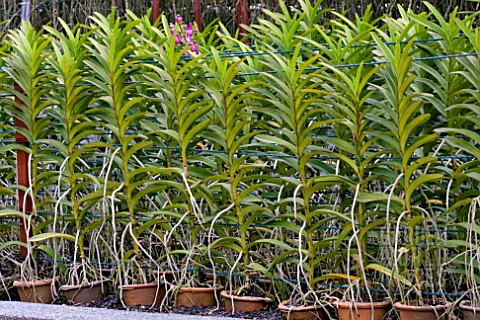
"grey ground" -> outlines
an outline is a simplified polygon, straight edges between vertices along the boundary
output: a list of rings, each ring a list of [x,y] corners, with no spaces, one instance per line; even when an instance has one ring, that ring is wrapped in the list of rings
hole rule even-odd
[[[215,317],[195,316],[179,314],[155,313],[148,313],[116,310],[96,308],[78,307],[59,305],[48,305],[31,303],[8,301],[0,301],[0,320],[65,320],[99,320],[103,319],[122,320],[212,320],[223,320],[228,319],[223,317]]]

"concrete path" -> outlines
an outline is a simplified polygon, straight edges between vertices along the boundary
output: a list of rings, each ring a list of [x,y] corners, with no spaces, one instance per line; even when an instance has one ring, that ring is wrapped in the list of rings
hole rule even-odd
[[[5,301],[0,301],[0,320],[100,320],[104,319],[119,320],[223,320],[228,319],[223,317],[217,317],[195,316],[179,314],[157,313],[152,313],[128,311],[94,308],[66,306],[60,305],[50,305],[30,303]]]

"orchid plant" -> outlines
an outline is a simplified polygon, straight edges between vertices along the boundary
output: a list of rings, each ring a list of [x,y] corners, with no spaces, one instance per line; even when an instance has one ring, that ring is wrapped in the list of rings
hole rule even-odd
[[[194,38],[194,34],[199,32],[194,27],[190,21],[186,27],[181,15],[177,14],[175,18],[176,24],[170,23],[171,33],[172,36],[175,36],[175,45],[177,46],[184,45],[184,49],[187,49],[184,56],[189,56],[189,54],[193,54],[198,55],[199,53],[199,46]]]

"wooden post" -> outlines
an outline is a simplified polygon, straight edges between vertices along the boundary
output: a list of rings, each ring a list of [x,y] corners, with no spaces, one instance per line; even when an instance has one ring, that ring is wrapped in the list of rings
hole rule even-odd
[[[152,15],[153,23],[155,23],[158,19],[160,15],[160,0],[152,0]]]
[[[247,31],[241,26],[244,25],[250,25],[249,21],[250,19],[250,5],[249,0],[237,0],[236,5],[236,20],[239,32],[238,35],[239,39],[243,38],[247,33]]]
[[[195,21],[197,25],[199,32],[202,32],[203,30],[202,19],[202,15],[201,0],[193,0],[194,12]]]
[[[17,184],[23,186],[28,189],[30,186],[28,171],[29,155],[28,153],[22,150],[17,150]],[[22,190],[18,190],[18,206],[20,211],[28,215],[32,213],[33,202],[31,196]],[[27,230],[32,230],[28,226],[26,219],[20,219],[20,241],[27,243]],[[16,133],[16,143],[28,147],[29,143],[24,135],[17,130]],[[27,128],[26,124],[16,117],[15,122],[15,126],[23,128]],[[27,248],[21,247],[21,258],[25,259],[27,256]],[[17,85],[13,88],[17,91],[22,91],[21,87]],[[24,104],[22,100],[15,96],[16,102]]]

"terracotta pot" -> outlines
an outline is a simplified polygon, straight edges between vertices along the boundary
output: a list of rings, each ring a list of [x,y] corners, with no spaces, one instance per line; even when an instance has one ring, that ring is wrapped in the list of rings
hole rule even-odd
[[[149,306],[153,305],[156,306],[160,306],[166,294],[165,285],[164,283],[150,283],[146,284],[126,285],[120,286],[120,288],[125,306],[134,306],[138,305]]]
[[[471,301],[462,301],[459,305],[459,307],[463,315],[463,319],[466,320],[480,320],[480,306],[474,307],[471,306]]]
[[[447,320],[448,316],[445,312],[452,304],[448,302],[445,304],[433,306],[428,305],[426,306],[416,306],[406,305],[398,302],[394,305],[399,311],[401,320]]]
[[[270,279],[262,278],[256,278],[255,281],[264,291],[272,295],[275,295],[275,284],[274,280]]]
[[[215,294],[223,290],[224,288],[222,285],[217,287],[204,288],[198,287],[180,287],[176,302],[176,306],[184,306],[188,307],[199,306],[217,306],[217,300]]]
[[[103,280],[99,280],[91,283],[84,283],[80,285],[61,285],[60,290],[69,302],[77,305],[98,300],[102,299],[107,291],[108,281]]]
[[[220,294],[224,300],[225,304],[225,310],[229,312],[244,312],[259,311],[265,309],[272,301],[272,299],[264,297],[260,297],[240,296],[232,295],[231,292],[226,291],[222,291]]]
[[[284,317],[288,320],[306,320],[325,319],[329,319],[325,310],[323,306],[319,305],[303,306],[289,306],[289,301],[284,301],[279,304],[278,308],[282,313]]]
[[[49,304],[53,303],[53,297],[51,287],[53,280],[58,281],[58,276],[54,279],[49,279],[29,281],[28,282],[20,281],[14,281],[13,285],[17,290],[19,294],[21,301],[26,302],[31,302]]]
[[[226,278],[225,275],[220,274],[216,274],[214,278],[214,274],[210,272],[207,272],[205,273],[204,274],[207,280],[216,280],[217,285],[222,286],[224,286],[226,282]]]
[[[161,279],[167,282],[174,282],[175,278],[175,272],[170,270],[162,270],[150,269],[149,272],[153,274],[157,275],[157,278]]]
[[[356,302],[355,304],[351,301],[335,301],[333,304],[337,309],[339,320],[382,320],[390,308],[390,301],[384,300],[385,301],[373,302]],[[372,304],[373,306],[373,318],[372,315]]]

